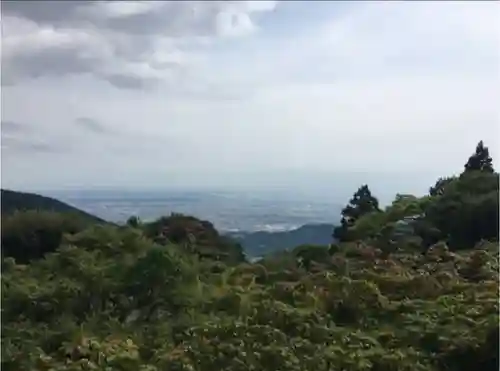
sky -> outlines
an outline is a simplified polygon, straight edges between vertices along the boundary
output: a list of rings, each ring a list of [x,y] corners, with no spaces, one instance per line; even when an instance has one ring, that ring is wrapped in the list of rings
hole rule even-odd
[[[2,1],[1,136],[1,186],[16,189],[126,188],[131,189],[160,189],[164,188],[223,189],[305,188],[320,192],[343,193],[364,182],[381,192],[423,192],[440,176],[459,172],[482,138],[494,159],[498,158],[498,130],[500,118],[500,8],[498,2],[360,2],[188,1],[136,1],[108,2],[79,1]]]

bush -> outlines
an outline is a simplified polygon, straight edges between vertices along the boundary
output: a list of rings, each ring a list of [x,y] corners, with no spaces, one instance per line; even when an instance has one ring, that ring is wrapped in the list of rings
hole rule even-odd
[[[330,259],[330,255],[328,247],[324,246],[308,245],[302,245],[295,248],[291,253],[299,260],[299,264],[303,265],[308,270],[313,262],[320,263],[328,263]]]
[[[59,247],[65,234],[74,234],[83,230],[88,226],[88,222],[83,221],[78,215],[41,211],[23,211],[13,213],[12,215],[2,216],[1,234],[2,254],[6,257],[11,257],[20,263],[27,263],[32,260],[42,258],[46,253],[53,252]]]
[[[202,259],[218,260],[228,264],[237,264],[245,260],[242,247],[225,236],[221,236],[210,222],[201,220],[190,216],[186,216],[178,214],[173,214],[168,217],[162,217],[155,221],[150,223],[144,223],[142,227],[144,234],[149,238],[160,244],[166,245],[172,243],[181,246],[190,253],[194,253]]]
[[[493,173],[477,171],[472,171],[463,174],[458,178],[449,182],[441,195],[435,197],[426,210],[425,222],[439,230],[441,239],[445,239],[451,250],[457,250],[471,248],[478,242],[482,240],[498,240],[499,230],[499,178],[498,173]]]

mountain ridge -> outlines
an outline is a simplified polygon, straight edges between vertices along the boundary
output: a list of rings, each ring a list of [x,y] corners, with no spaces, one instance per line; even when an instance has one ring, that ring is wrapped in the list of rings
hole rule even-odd
[[[291,249],[301,245],[327,245],[333,242],[332,233],[335,225],[327,223],[307,223],[297,228],[285,231],[280,231],[274,232],[264,231],[244,232],[246,231],[229,232],[223,234],[240,243],[249,257],[257,257],[281,250]]]
[[[307,223],[295,228],[287,230],[271,231],[264,230],[250,231],[220,231],[221,235],[227,237],[236,242],[241,244],[247,256],[252,258],[275,252],[293,248],[300,245],[325,245],[332,242],[332,232],[335,225],[327,223]],[[59,200],[57,198],[29,192],[22,192],[6,189],[1,189],[1,205],[2,215],[11,214],[17,211],[35,210],[44,211],[51,211],[61,213],[69,213],[77,215],[89,221],[100,223],[112,223],[112,222],[89,213],[81,209]]]
[[[55,198],[41,195],[36,193],[26,192],[21,192],[2,188],[0,190],[1,198],[0,196],[1,214],[4,215],[11,214],[17,211],[35,210],[42,211],[49,211],[61,213],[68,213],[75,214],[85,219],[99,223],[110,223],[110,222],[70,205]]]

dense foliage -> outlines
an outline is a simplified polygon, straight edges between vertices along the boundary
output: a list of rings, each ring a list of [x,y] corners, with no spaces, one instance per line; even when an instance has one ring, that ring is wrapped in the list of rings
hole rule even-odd
[[[78,214],[73,214],[59,213],[48,211],[29,210],[25,211],[17,211],[11,214],[2,215],[1,226],[1,238],[2,256],[11,257],[15,258],[17,262],[26,263],[34,259],[38,259],[42,257],[47,253],[54,252],[60,246],[62,239],[65,234],[73,234],[82,231],[86,228],[91,225],[88,219],[82,217]]]
[[[73,234],[81,231],[94,224],[110,224],[99,218],[53,198],[30,193],[1,189],[1,238],[2,256],[15,258],[17,262],[24,263],[43,257],[45,253],[54,252],[60,245],[64,234]]]
[[[132,217],[126,226],[96,225],[62,235],[58,249],[26,264],[5,255],[2,259],[2,370],[39,370],[248,371],[252,370],[341,371],[495,371],[499,369],[498,236],[498,173],[475,169],[467,171],[442,185],[442,191],[421,198],[399,194],[390,206],[382,210],[367,187],[349,204],[356,212],[347,207],[345,233],[343,241],[329,246],[305,245],[273,254],[255,263],[246,263],[240,246],[221,237],[209,222],[174,214],[149,224]]]
[[[344,210],[341,225],[335,229],[333,235],[341,241],[369,240],[387,248],[396,241],[395,232],[403,226],[411,226],[409,233],[419,238],[416,244],[425,250],[439,241],[445,241],[452,250],[469,248],[482,240],[498,240],[499,216],[499,174],[494,171],[488,149],[481,141],[477,146],[475,153],[468,160],[462,173],[458,176],[440,178],[429,190],[429,195],[419,198],[409,195],[398,195],[392,204],[381,212],[378,206],[378,202],[366,186],[360,187]]]
[[[166,244],[170,243],[184,246],[190,252],[202,259],[209,259],[231,263],[238,263],[244,261],[244,256],[242,248],[239,244],[220,234],[210,222],[200,220],[196,218],[179,214],[173,214],[169,217],[163,217],[154,222],[143,224],[142,227],[145,236],[160,244]]]

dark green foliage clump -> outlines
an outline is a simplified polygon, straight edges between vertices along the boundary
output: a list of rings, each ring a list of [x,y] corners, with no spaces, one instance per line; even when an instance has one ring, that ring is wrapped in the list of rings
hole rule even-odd
[[[449,183],[442,194],[436,197],[426,210],[426,216],[424,220],[439,230],[438,237],[447,241],[450,246],[454,249],[466,248],[483,239],[489,240],[498,238],[499,216],[499,177],[498,173],[494,173],[478,171],[468,171]]]
[[[384,210],[379,210],[378,203],[366,186],[360,188],[343,211],[341,225],[334,230],[334,236],[343,241],[369,240],[375,245],[389,252],[393,250],[397,241],[399,247],[406,244],[412,238],[412,246],[419,245],[423,250],[440,241],[445,241],[452,250],[456,250],[469,248],[482,240],[498,241],[499,227],[499,174],[493,170],[492,159],[482,141],[477,146],[476,151],[469,159],[462,173],[458,176],[440,178],[429,190],[429,196],[419,198],[409,195],[398,195],[392,204]],[[414,237],[418,237],[420,241],[417,244]]]
[[[18,263],[26,263],[34,259],[39,259],[47,253],[54,252],[60,245],[64,235],[77,233],[94,224],[110,224],[103,220],[55,199],[31,193],[19,192],[1,189],[1,238],[2,256],[14,258]]]
[[[2,217],[1,232],[2,255],[6,257],[11,257],[20,263],[28,263],[30,260],[42,258],[46,253],[53,252],[59,247],[65,234],[73,234],[83,230],[89,225],[88,220],[80,218],[81,216],[73,214],[63,214],[47,211],[33,211],[17,212]]]
[[[363,185],[356,191],[346,207],[342,211],[341,225],[334,229],[333,236],[337,241],[346,241],[350,239],[349,232],[349,228],[353,226],[356,222],[358,220],[365,215],[379,211],[379,204],[377,198],[372,195],[367,185]]]
[[[489,151],[487,147],[485,147],[483,141],[480,141],[477,146],[475,153],[471,155],[464,167],[464,172],[475,171],[479,171],[489,173],[493,173],[494,169],[492,163],[492,159],[489,155]]]
[[[163,217],[153,222],[143,224],[142,228],[146,236],[159,244],[176,244],[182,246],[188,251],[195,254],[202,259],[206,259],[222,261],[233,264],[244,261],[244,256],[242,247],[237,243],[225,236],[221,236],[210,222],[197,219],[193,217],[180,214],[173,214],[168,217]]]

